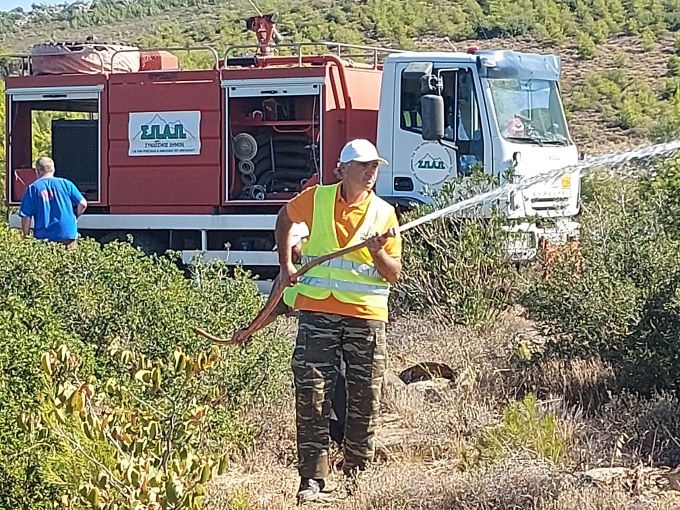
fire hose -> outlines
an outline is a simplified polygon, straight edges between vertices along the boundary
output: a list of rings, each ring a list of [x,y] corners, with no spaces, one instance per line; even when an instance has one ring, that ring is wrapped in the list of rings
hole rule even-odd
[[[283,282],[280,277],[280,272],[275,279],[271,290],[269,299],[263,308],[247,327],[237,331],[231,339],[222,338],[215,336],[200,328],[196,327],[193,329],[196,333],[210,340],[215,343],[227,345],[237,345],[245,342],[250,336],[263,327],[264,323],[274,310],[282,297],[287,286],[287,282]],[[328,254],[314,258],[305,264],[293,275],[294,281],[311,269],[327,261],[347,254],[360,249],[366,247],[370,239],[354,245],[350,246]],[[399,231],[404,230],[404,227],[391,229],[378,237],[387,238],[396,236]]]
[[[248,326],[235,332],[231,339],[216,336],[200,328],[194,326],[194,332],[217,344],[228,345],[239,345],[247,341],[249,337],[264,326],[267,320],[281,299],[288,284],[280,280],[280,272],[275,279],[267,302],[263,308]],[[485,200],[495,198],[509,191],[507,185],[492,191],[467,199],[437,210],[394,228],[377,237],[389,238],[428,222],[468,208]],[[368,239],[360,243],[314,258],[305,264],[293,275],[292,279],[296,280],[311,269],[327,261],[347,254],[367,246]]]
[[[288,284],[280,279],[280,272],[275,279],[267,302],[263,308],[248,326],[235,332],[231,339],[216,336],[200,328],[194,326],[194,332],[215,343],[225,345],[239,345],[247,341],[249,337],[264,326],[267,320],[278,304]],[[387,239],[425,223],[465,209],[488,198],[496,198],[499,194],[499,189],[461,201],[433,212],[389,230],[383,234],[375,237]],[[311,269],[327,261],[366,247],[370,240],[366,240],[360,243],[314,258],[305,264],[293,275],[292,279],[296,280]],[[507,194],[508,189],[504,187]]]
[[[431,221],[445,217],[489,201],[504,200],[511,193],[526,189],[536,184],[555,179],[564,175],[602,167],[611,167],[626,164],[633,160],[650,160],[657,155],[672,153],[680,150],[680,139],[670,142],[648,146],[618,154],[611,154],[593,158],[572,166],[562,167],[543,172],[514,183],[510,182],[491,190],[433,211],[384,233],[380,237],[391,237]],[[217,337],[200,328],[194,327],[195,332],[215,343],[227,345],[237,345],[245,342],[254,333],[262,328],[282,297],[288,283],[280,281],[280,272],[275,280],[266,305],[247,327],[237,331],[231,339]],[[314,267],[334,258],[342,256],[367,246],[368,240],[313,259],[302,266],[293,276],[295,280]]]

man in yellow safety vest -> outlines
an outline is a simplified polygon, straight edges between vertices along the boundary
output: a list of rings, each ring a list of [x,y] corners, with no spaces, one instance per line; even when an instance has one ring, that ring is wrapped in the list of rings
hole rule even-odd
[[[312,186],[290,201],[279,213],[275,231],[282,280],[291,284],[284,295],[284,302],[299,312],[299,327],[291,364],[295,379],[298,470],[301,480],[298,492],[298,503],[320,498],[328,474],[329,424],[332,396],[342,360],[344,361],[347,396],[343,472],[350,477],[365,468],[374,455],[374,436],[386,358],[385,325],[388,319],[388,298],[391,284],[396,283],[401,271],[401,238],[382,235],[398,225],[395,209],[373,192],[379,164],[387,164],[369,140],[357,139],[347,143],[340,153],[339,184]],[[326,262],[312,269],[296,280],[290,247],[293,227],[297,223],[307,223],[310,234],[301,251],[301,264],[313,258],[368,239],[367,247]]]

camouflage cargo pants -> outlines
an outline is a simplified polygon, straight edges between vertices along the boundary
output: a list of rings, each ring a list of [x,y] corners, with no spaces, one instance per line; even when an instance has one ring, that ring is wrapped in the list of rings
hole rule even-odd
[[[329,429],[331,402],[340,368],[340,359],[343,355],[346,365],[347,411],[346,417],[343,470],[347,473],[357,469],[362,469],[373,459],[376,419],[379,411],[381,386],[386,364],[385,322],[322,313],[301,311],[299,319],[299,328],[291,364],[295,380],[298,457],[298,470],[301,477],[310,478],[324,478],[329,474],[328,451],[330,442]]]

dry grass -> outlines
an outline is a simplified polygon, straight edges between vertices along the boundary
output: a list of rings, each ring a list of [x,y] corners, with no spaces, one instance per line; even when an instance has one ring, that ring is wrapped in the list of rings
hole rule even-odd
[[[596,409],[608,399],[608,390],[615,385],[615,375],[613,367],[609,364],[596,357],[589,358],[559,359],[551,359],[539,365],[531,365],[521,372],[514,372],[508,376],[519,391],[536,393],[539,397],[548,399],[559,398],[571,405],[578,405],[587,409]]]
[[[620,479],[615,483],[602,484],[577,476],[577,472],[597,466],[653,464],[660,461],[680,460],[680,442],[675,443],[680,427],[676,424],[680,406],[675,398],[664,396],[643,402],[629,396],[615,397],[589,413],[569,403],[602,394],[613,379],[611,368],[594,360],[578,360],[569,364],[553,362],[517,374],[512,365],[517,344],[534,327],[516,313],[509,313],[494,327],[481,332],[415,318],[400,319],[389,327],[390,371],[385,382],[377,443],[378,449],[374,466],[360,477],[357,490],[349,497],[340,473],[330,475],[328,501],[306,505],[311,509],[331,508],[340,510],[473,509],[645,509],[680,508],[678,493]],[[282,400],[253,408],[252,418],[259,430],[257,445],[234,461],[228,472],[211,485],[207,507],[211,509],[293,509],[297,484],[294,419],[291,388]],[[553,464],[534,450],[501,444],[492,461],[480,461],[477,455],[481,437],[503,426],[502,411],[529,388],[541,388],[547,399],[539,402],[540,414],[553,413],[558,435],[566,440],[568,452],[562,465]],[[454,369],[452,380],[440,378],[405,385],[397,376],[404,369],[425,361],[443,363]],[[656,430],[656,440],[650,441],[650,432]]]

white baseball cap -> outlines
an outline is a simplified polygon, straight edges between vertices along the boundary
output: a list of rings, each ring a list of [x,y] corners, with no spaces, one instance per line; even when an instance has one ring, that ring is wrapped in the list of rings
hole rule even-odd
[[[375,146],[369,140],[363,139],[355,139],[348,142],[343,148],[340,155],[340,163],[347,163],[352,161],[363,162],[377,161],[383,164],[389,164],[384,158],[380,157]]]

